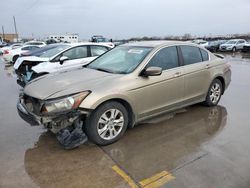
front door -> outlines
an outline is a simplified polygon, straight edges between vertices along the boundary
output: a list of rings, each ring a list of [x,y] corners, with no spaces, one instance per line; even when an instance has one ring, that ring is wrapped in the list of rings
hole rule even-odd
[[[94,59],[93,57],[89,57],[88,50],[88,46],[84,45],[86,46],[78,46],[70,49],[62,53],[60,56],[61,57],[63,56],[68,57],[68,60],[64,61],[61,65],[59,61],[55,62],[53,62],[53,67],[55,71],[62,71],[67,70],[74,69],[78,68]]]
[[[146,66],[145,69],[148,67],[162,67],[162,74],[158,76],[151,76],[147,77],[139,76],[134,82],[135,84],[135,88],[131,90],[132,95],[136,103],[136,107],[138,114],[139,119],[142,119],[151,115],[155,115],[171,109],[176,107],[183,100],[184,84],[184,80],[182,75],[183,71],[183,67],[179,67],[179,60],[177,50],[176,46],[172,47],[166,47],[158,51],[149,62]]]

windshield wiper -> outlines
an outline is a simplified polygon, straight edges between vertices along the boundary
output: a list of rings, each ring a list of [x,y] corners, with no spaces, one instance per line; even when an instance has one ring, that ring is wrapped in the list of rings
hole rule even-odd
[[[101,68],[93,68],[96,70],[109,73],[115,73],[113,71]]]
[[[83,67],[92,69],[104,72],[115,74],[125,74],[128,72],[122,71],[113,71],[108,69],[100,68],[95,68],[87,66],[83,66]]]

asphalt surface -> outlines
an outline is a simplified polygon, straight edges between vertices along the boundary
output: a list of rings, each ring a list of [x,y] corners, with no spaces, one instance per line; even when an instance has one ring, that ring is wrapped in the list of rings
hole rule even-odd
[[[87,143],[74,150],[68,151],[63,149],[54,136],[41,127],[31,127],[20,118],[16,111],[16,104],[20,88],[16,83],[12,68],[0,60],[0,179],[0,187],[99,187],[142,187],[197,188],[224,188],[232,187],[241,188],[250,187],[250,117],[249,109],[250,103],[250,54],[242,56],[239,52],[236,56],[226,55],[232,66],[232,82],[217,107],[208,108],[200,105],[196,105],[180,110],[174,114],[164,115],[143,123],[127,131],[121,140],[111,145],[104,147],[99,147],[91,143]]]

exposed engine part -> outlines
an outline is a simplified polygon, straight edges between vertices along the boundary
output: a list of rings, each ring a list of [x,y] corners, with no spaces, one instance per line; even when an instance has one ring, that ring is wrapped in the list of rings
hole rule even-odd
[[[56,137],[60,143],[64,146],[65,149],[73,149],[79,146],[87,141],[88,139],[86,135],[83,131],[82,127],[83,125],[83,120],[82,122],[79,118],[74,121],[73,125],[60,130],[56,135]],[[73,130],[70,129],[74,128],[73,129]]]
[[[45,126],[47,128],[52,132],[56,134],[57,133],[61,130],[67,127],[72,125],[72,122],[69,122],[69,121],[65,119],[65,120],[60,121],[62,122],[53,122],[53,121],[49,123]]]

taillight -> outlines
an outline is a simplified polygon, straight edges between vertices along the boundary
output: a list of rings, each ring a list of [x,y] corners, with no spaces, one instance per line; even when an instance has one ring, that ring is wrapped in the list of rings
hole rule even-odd
[[[8,50],[4,50],[4,54],[9,54],[9,51]]]

